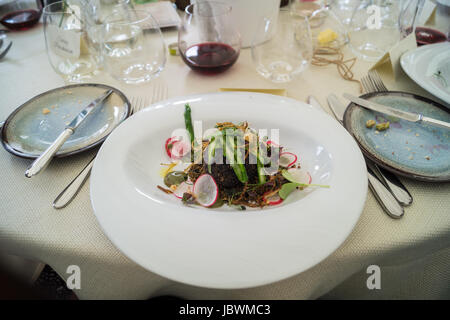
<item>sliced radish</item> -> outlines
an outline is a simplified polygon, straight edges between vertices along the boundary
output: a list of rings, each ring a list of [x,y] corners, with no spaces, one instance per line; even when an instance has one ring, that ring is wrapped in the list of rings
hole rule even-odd
[[[173,192],[173,193],[177,198],[182,199],[185,192],[186,193],[192,193],[192,185],[185,182],[182,182]]]
[[[292,169],[288,169],[288,173],[290,174],[294,181],[291,181],[301,184],[311,184],[312,182],[312,178],[310,174],[306,170],[299,168],[290,168]]]
[[[281,146],[273,141],[269,140],[266,142],[267,147],[268,146],[274,145],[272,146],[276,147],[280,147]]]
[[[167,139],[165,143],[165,149],[167,154],[171,159],[172,157],[172,153],[171,151],[173,147],[173,143],[178,141],[175,137],[171,137]]]
[[[265,193],[267,194],[263,195],[263,199],[267,204],[272,205],[277,205],[282,203],[283,201],[283,200],[279,195],[278,193],[270,195],[271,191],[270,193]]]
[[[298,158],[295,154],[288,152],[284,152],[280,154],[279,165],[283,167],[288,168],[295,164],[297,162]]]
[[[190,150],[190,149],[189,145],[185,142],[181,141],[175,141],[172,143],[171,154],[172,155],[171,158],[174,159],[179,159],[186,155]]]
[[[217,200],[219,191],[216,183],[214,179],[211,175],[207,174],[203,174],[196,180],[193,189],[193,193],[196,199],[199,204],[205,207],[210,207],[215,204]]]

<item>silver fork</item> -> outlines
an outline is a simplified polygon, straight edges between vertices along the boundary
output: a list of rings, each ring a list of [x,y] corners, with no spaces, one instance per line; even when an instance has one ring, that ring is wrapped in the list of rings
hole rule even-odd
[[[381,168],[373,162],[369,161],[370,166],[372,170],[375,174],[380,180],[391,192],[397,201],[403,206],[407,206],[412,205],[413,199],[410,193],[407,189],[398,178],[397,176],[388,171]],[[369,71],[369,74],[361,79],[362,84],[364,89],[366,93],[377,92],[381,92],[388,91],[377,71]]]
[[[57,197],[54,201],[52,205],[55,209],[61,209],[65,207],[75,198],[79,191],[86,181],[90,173],[93,166],[96,155],[91,160],[82,170],[70,183]],[[131,109],[130,116],[135,114],[145,108],[150,100],[152,104],[167,98],[168,92],[167,87],[162,85],[155,85],[153,89],[153,94],[151,100],[149,98],[135,97],[131,98]]]

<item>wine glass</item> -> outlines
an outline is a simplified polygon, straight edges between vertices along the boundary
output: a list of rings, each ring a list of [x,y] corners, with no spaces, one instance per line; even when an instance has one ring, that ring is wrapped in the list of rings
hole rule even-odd
[[[398,22],[399,10],[397,2],[382,0],[361,0],[358,8],[354,11],[348,31],[349,45],[353,52],[359,57],[366,61],[370,61],[374,62],[378,60],[388,51],[400,41],[400,34]],[[376,17],[379,13],[379,19]]]
[[[313,47],[310,26],[307,18],[291,15],[289,10],[280,10],[277,24],[271,18],[264,18],[257,29],[255,36],[254,44],[251,49],[253,62],[258,73],[264,77],[276,83],[281,83],[291,81],[295,77],[303,72],[309,65],[312,59],[313,53]],[[260,43],[260,36],[264,36],[264,41]]]
[[[418,45],[422,45],[448,41],[447,40],[450,29],[449,19],[447,14],[447,19],[438,19],[440,15],[436,13],[437,23],[431,24],[427,24],[427,17],[425,17],[424,9],[425,0],[406,0],[399,16],[399,24],[402,37],[406,37],[414,31]],[[442,7],[440,4],[437,11],[440,13]],[[444,23],[438,23],[443,21]]]
[[[39,22],[42,13],[43,5],[43,0],[19,0],[11,1],[5,0],[7,1],[0,1],[0,5],[2,5],[0,9],[0,23],[9,29],[14,30],[26,30],[32,27]]]
[[[221,2],[203,1],[188,5],[185,10],[186,13],[179,31],[178,40],[178,45],[181,56],[183,60],[192,70],[207,74],[213,74],[222,72],[228,69],[235,63],[238,58],[240,53],[241,41],[240,35],[231,18],[231,6]]]
[[[104,64],[107,70],[114,78],[131,84],[135,84],[149,81],[158,76],[165,66],[166,60],[166,48],[161,31],[153,17],[147,11],[130,9],[112,14],[105,19],[102,46]]]
[[[291,14],[300,16],[301,17],[308,18],[311,29],[312,28],[318,27],[322,25],[327,15],[327,8],[329,7],[328,0],[292,0],[290,6]]]
[[[58,1],[50,4],[44,7],[43,12],[44,32],[46,44],[47,54],[51,65],[56,72],[64,77],[67,82],[78,82],[90,78],[97,69],[97,65],[94,60],[93,56],[87,45],[87,35],[85,22],[81,15],[81,10],[80,6],[73,4],[69,4],[65,1]]]

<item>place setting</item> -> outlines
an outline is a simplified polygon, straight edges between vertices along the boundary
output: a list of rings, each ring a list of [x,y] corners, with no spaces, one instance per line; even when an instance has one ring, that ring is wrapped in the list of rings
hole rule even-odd
[[[10,1],[0,0],[0,68],[14,73],[13,82],[21,81],[24,88],[13,90],[4,78],[0,84],[9,102],[21,91],[30,99],[19,105],[5,105],[1,127],[2,150],[0,164],[13,193],[4,185],[1,231],[6,256],[32,257],[26,282],[33,283],[47,271],[63,281],[69,277],[67,257],[83,272],[83,289],[68,285],[64,290],[79,299],[149,299],[162,294],[183,299],[418,299],[447,299],[445,292],[436,296],[439,286],[430,280],[429,288],[405,275],[396,276],[390,265],[419,274],[448,275],[448,247],[450,168],[450,4],[444,0],[405,0],[398,3],[374,0],[343,1],[339,0],[222,0],[168,1],[118,0]],[[377,292],[358,282],[372,265],[380,266],[383,277],[394,279]],[[13,59],[16,52],[34,44],[40,54],[22,60],[42,70],[42,75],[30,74]],[[25,197],[31,185],[34,190],[29,204],[40,203],[34,210],[26,203],[11,204],[17,196]],[[436,269],[432,272],[423,266],[424,259],[432,259],[425,248],[437,255],[428,263]],[[49,89],[34,95],[37,78]],[[41,227],[23,226],[27,214]],[[67,248],[66,258],[58,255],[56,247]],[[99,240],[99,246],[84,241],[83,237]],[[75,222],[80,233],[75,235],[70,227]],[[26,237],[38,251],[27,249]],[[45,195],[35,196],[44,187]],[[10,165],[21,157],[23,162]],[[342,289],[345,282],[354,284]]]

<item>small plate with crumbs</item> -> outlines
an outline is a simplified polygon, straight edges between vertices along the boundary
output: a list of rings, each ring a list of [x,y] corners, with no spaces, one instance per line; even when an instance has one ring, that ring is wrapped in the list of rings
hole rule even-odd
[[[83,122],[73,135],[68,139],[55,156],[62,157],[82,152],[92,148],[103,142],[115,127],[128,117],[130,110],[130,103],[123,93],[116,89],[102,84],[75,84],[54,89],[34,97],[17,108],[7,119],[1,131],[2,144],[7,151],[18,156],[31,159],[36,158],[50,146],[69,123],[80,112],[91,102],[100,96],[106,90],[111,89],[115,92],[107,99],[102,107],[95,110],[90,118]]]
[[[348,107],[344,116],[344,125],[356,139],[364,154],[379,165],[392,172],[413,179],[424,181],[436,182],[450,181],[450,130],[426,124],[415,123],[395,118],[360,107],[352,103]],[[363,95],[362,98],[405,111],[417,113],[447,122],[450,122],[450,111],[442,105],[427,98],[408,93],[398,92],[380,92]]]

